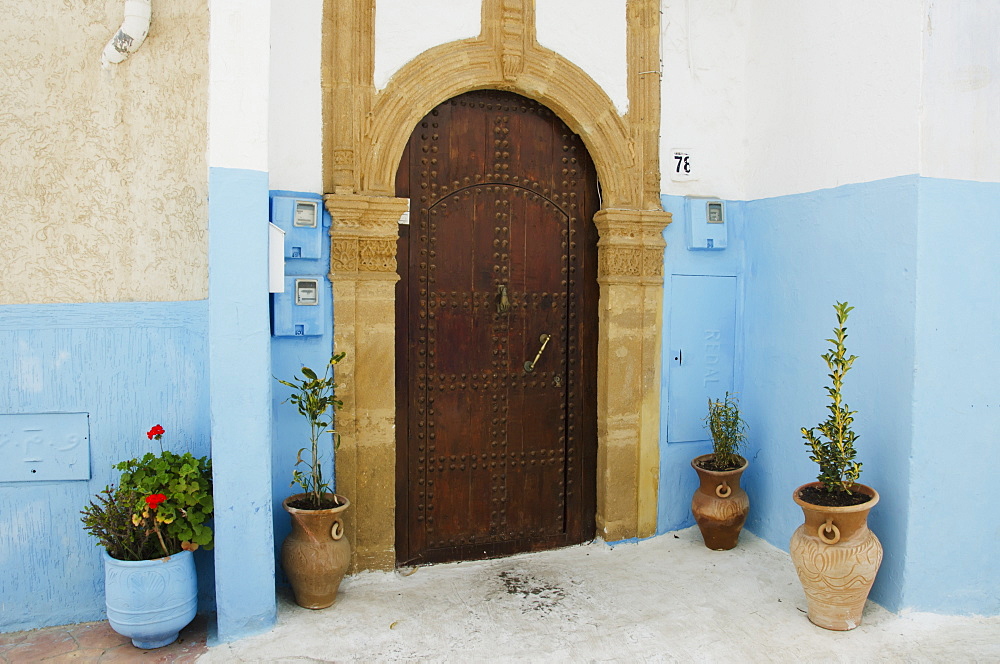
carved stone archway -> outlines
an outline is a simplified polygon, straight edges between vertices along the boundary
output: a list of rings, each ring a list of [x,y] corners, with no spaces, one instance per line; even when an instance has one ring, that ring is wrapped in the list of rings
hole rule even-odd
[[[344,404],[337,425],[342,437],[336,465],[337,486],[355,505],[347,530],[355,549],[354,569],[386,569],[394,566],[395,452],[394,419],[394,322],[396,222],[408,204],[393,197],[395,171],[405,143],[416,123],[439,102],[472,89],[507,89],[543,102],[584,139],[598,169],[604,205],[594,218],[599,232],[600,326],[598,372],[597,532],[608,542],[655,533],[657,505],[664,229],[671,219],[659,206],[659,6],[657,0],[627,0],[627,47],[629,112],[619,116],[607,94],[578,67],[535,41],[534,0],[482,0],[482,33],[476,38],[447,43],[426,51],[398,71],[380,93],[373,85],[375,0],[325,0],[323,41],[324,179],[326,205],[331,214],[331,280],[333,285],[335,346],[348,355],[339,368]]]

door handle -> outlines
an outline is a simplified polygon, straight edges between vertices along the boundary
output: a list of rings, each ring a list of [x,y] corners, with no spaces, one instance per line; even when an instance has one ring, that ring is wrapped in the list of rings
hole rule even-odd
[[[524,370],[527,372],[532,372],[537,362],[538,362],[550,339],[550,335],[542,333],[539,338],[541,346],[533,360],[524,362]]]

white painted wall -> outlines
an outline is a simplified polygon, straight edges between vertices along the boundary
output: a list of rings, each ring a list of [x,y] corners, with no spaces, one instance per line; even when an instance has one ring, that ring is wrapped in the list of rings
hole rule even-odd
[[[747,71],[746,60],[750,3],[731,0],[664,0],[662,4],[661,29],[661,46],[663,69],[661,100],[661,154],[662,192],[675,195],[714,196],[731,199],[744,199],[747,152]],[[673,154],[674,148],[688,151],[692,179],[678,181]]]
[[[536,5],[536,17],[537,37],[539,44],[560,54],[579,66],[607,92],[620,114],[628,111],[626,40],[626,0],[537,0]]]
[[[605,89],[621,113],[628,109],[626,70],[626,0],[539,0],[536,5],[537,38],[541,45],[559,53],[579,66]],[[481,0],[378,0],[376,13],[375,86],[382,90],[395,72],[407,62],[431,47],[451,41],[478,36],[481,28]]]
[[[926,15],[923,25],[924,70],[921,137],[920,174],[931,177],[1000,182],[1000,48],[1000,3],[995,0],[924,0]]]
[[[322,193],[322,94],[320,74],[323,0],[272,0],[268,152],[269,188]]]
[[[840,0],[836,2],[789,2],[785,0],[754,0],[748,29],[747,74],[747,145],[746,196],[750,199],[810,191],[918,172],[921,36],[921,6],[911,0]]]
[[[790,3],[784,0],[662,0],[662,191],[669,194],[711,196],[747,200],[799,193],[909,174],[1000,182],[1000,42],[993,34],[1000,23],[1000,4],[992,0],[924,0],[842,1],[835,3]],[[261,54],[240,47],[238,60],[213,59],[212,117],[226,117],[226,123],[214,123],[212,165],[259,163],[266,154],[272,188],[321,191],[321,99],[319,59],[322,0],[272,0],[269,145],[262,144],[260,97],[245,80],[261,80]],[[579,65],[606,90],[621,111],[627,109],[625,50],[626,26],[625,0],[582,0],[543,0],[537,0],[538,41]],[[377,0],[375,82],[381,89],[398,68],[430,47],[480,33],[480,0]],[[227,27],[231,47],[265,31],[260,10],[241,7],[227,15],[213,11],[213,20]],[[696,180],[678,181],[671,177],[673,148],[688,149]],[[230,0],[213,0],[213,6],[234,7]]]
[[[209,135],[209,166],[266,171],[268,167],[267,150],[271,7],[271,0],[260,0],[248,3],[237,0],[210,0],[209,83],[208,131]]]
[[[663,192],[682,195],[708,195],[749,200],[798,193],[916,173],[931,177],[1000,182],[1000,55],[1000,4],[993,0],[925,0],[845,1],[834,3],[790,3],[783,0],[664,0],[662,22],[663,81],[662,148]],[[673,181],[674,148],[688,149],[696,181]]]
[[[475,37],[479,34],[481,21],[481,4],[479,0],[378,0],[375,15],[375,33],[376,37],[374,82],[377,89],[383,89],[396,71],[405,64],[429,48],[455,40]]]

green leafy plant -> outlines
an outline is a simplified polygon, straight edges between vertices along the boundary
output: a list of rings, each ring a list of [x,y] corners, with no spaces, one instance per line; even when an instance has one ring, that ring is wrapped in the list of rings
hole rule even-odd
[[[704,418],[711,433],[713,442],[714,470],[729,470],[737,468],[742,464],[738,454],[746,441],[747,425],[741,416],[738,404],[738,399],[727,391],[723,399],[719,400],[708,399],[708,415]]]
[[[297,406],[299,413],[308,420],[310,428],[310,447],[298,449],[295,466],[304,465],[306,470],[294,468],[291,486],[298,484],[307,495],[304,505],[294,505],[306,509],[320,509],[338,506],[339,502],[330,487],[330,481],[324,477],[319,446],[320,437],[325,433],[333,434],[333,450],[338,449],[340,439],[335,426],[335,411],[343,405],[341,400],[336,397],[336,384],[334,378],[334,368],[345,356],[344,352],[333,354],[321,376],[305,365],[301,369],[301,377],[297,375],[290,381],[276,379],[280,383],[294,390],[286,401]],[[307,458],[302,457],[307,448],[311,452]]]
[[[811,460],[819,464],[820,471],[817,479],[828,493],[840,492],[849,494],[860,474],[862,464],[854,460],[856,455],[855,444],[857,437],[851,428],[856,411],[851,411],[842,398],[843,379],[857,358],[853,355],[848,356],[845,345],[847,334],[846,322],[849,314],[854,308],[846,302],[837,302],[834,306],[837,313],[837,326],[834,330],[834,338],[826,340],[834,346],[822,356],[830,371],[831,386],[826,388],[831,402],[827,407],[829,414],[826,420],[813,429],[802,427],[801,431],[807,445],[812,451]]]
[[[96,537],[112,557],[124,560],[146,560],[175,554],[183,550],[210,549],[213,544],[213,532],[207,523],[213,511],[211,463],[207,457],[196,458],[188,452],[180,455],[162,449],[163,426],[156,425],[147,432],[147,437],[160,443],[160,454],[146,453],[143,457],[120,462],[113,467],[122,472],[117,489],[107,487],[81,512],[85,530]]]
[[[138,527],[133,521],[133,506],[143,497],[131,490],[107,486],[81,512],[84,529],[98,539],[98,545],[103,546],[112,558],[129,561],[151,560],[165,555],[151,527]]]

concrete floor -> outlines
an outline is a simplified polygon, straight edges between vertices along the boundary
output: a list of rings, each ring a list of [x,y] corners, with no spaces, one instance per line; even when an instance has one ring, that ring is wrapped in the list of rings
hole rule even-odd
[[[317,612],[299,608],[286,597],[280,598],[278,624],[272,632],[209,648],[198,662],[481,662],[1000,662],[1000,618],[950,617],[913,613],[894,615],[869,602],[861,627],[849,632],[830,632],[811,625],[805,614],[805,599],[787,554],[746,532],[735,550],[717,553],[704,548],[696,527],[638,543],[609,546],[600,542],[565,549],[495,560],[422,567],[407,576],[404,572],[364,573],[345,579],[334,607]]]

